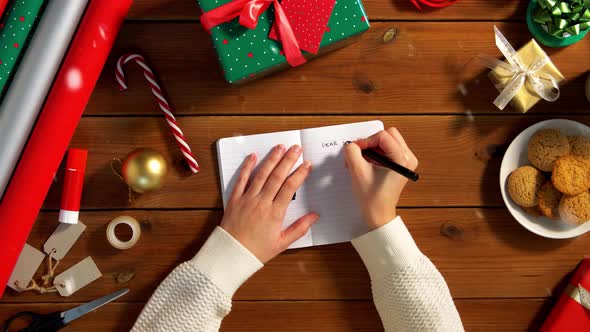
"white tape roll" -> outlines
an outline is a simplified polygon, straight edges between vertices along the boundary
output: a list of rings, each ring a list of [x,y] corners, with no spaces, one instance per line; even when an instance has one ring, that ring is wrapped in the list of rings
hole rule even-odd
[[[106,234],[108,242],[114,247],[118,249],[123,250],[128,249],[134,246],[138,241],[140,237],[141,233],[141,229],[140,225],[136,219],[130,216],[119,216],[110,222],[107,227]],[[131,228],[132,232],[132,236],[130,240],[126,241],[122,241],[116,236],[115,231],[116,226],[120,224],[126,224]]]

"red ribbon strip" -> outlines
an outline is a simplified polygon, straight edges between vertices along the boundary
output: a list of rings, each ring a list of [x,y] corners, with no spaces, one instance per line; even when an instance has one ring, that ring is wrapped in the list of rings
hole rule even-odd
[[[422,10],[420,4],[425,5],[430,7],[439,8],[446,7],[451,5],[458,1],[459,0],[410,0],[414,5],[416,7],[420,10]]]
[[[274,5],[275,15],[274,23],[278,31],[283,48],[284,53],[288,63],[293,67],[298,66],[306,62],[306,60],[303,56],[292,28],[278,0],[234,0],[214,9],[204,13],[201,17],[201,22],[204,28],[209,31],[216,26],[228,22],[239,16],[239,24],[249,29],[255,29],[257,25],[260,15],[272,4]]]

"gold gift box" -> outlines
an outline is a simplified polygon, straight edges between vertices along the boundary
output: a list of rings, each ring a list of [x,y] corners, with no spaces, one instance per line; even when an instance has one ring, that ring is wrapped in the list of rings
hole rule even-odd
[[[520,112],[525,113],[539,101],[542,99],[530,86],[528,79],[510,102],[511,105]],[[525,66],[529,67],[541,57],[547,57],[547,55],[534,39],[533,39],[516,52]],[[496,68],[491,71],[488,76],[500,92],[501,92],[512,78],[512,74],[501,68]],[[558,83],[564,80],[564,77],[550,59],[545,66],[539,70],[539,74],[544,73],[552,76]]]

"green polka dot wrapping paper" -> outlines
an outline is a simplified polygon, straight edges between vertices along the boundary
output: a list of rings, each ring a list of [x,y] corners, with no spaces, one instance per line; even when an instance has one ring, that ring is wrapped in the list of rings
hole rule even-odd
[[[240,25],[238,18],[219,25],[210,30],[212,40],[217,53],[225,77],[228,82],[234,84],[240,84],[289,67],[283,52],[281,42],[276,40],[277,36],[273,28],[274,10],[272,5],[260,15],[258,23],[253,30]],[[319,0],[283,0],[281,3],[295,33],[297,40],[305,58],[309,59],[347,45],[353,42],[361,34],[369,29],[369,22],[361,1],[357,0],[336,0],[330,13],[326,14],[329,19],[326,24],[322,21],[323,15],[320,9],[307,15]],[[200,0],[199,4],[203,12],[207,12],[233,0]],[[301,7],[296,6],[290,3],[301,1]],[[316,42],[321,39],[318,50]],[[322,38],[317,39],[319,32]],[[317,31],[320,27],[324,31]],[[314,18],[307,20],[303,18]]]
[[[32,34],[40,14],[45,3],[45,0],[15,0],[8,3],[0,24],[0,94],[4,94],[6,88],[7,88],[11,78],[16,70],[21,57],[24,53],[27,44]]]

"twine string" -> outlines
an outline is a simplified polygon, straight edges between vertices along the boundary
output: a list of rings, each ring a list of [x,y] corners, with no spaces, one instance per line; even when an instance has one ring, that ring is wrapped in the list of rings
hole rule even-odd
[[[43,275],[41,278],[43,281],[43,286],[46,287],[50,285],[53,281],[55,273],[55,271],[60,262],[59,260],[53,258],[53,254],[57,252],[57,251],[54,247],[50,252],[47,259],[47,266],[48,264],[47,274]],[[52,264],[55,259],[55,265]]]
[[[131,189],[126,182],[121,173],[122,172],[118,170],[123,168],[122,167],[123,163],[121,159],[117,158],[113,158],[112,160],[111,158],[110,166],[113,173],[127,186],[128,192],[128,199],[129,203],[133,203],[136,202],[136,195]],[[119,163],[118,167],[114,164]]]
[[[32,279],[27,287],[22,287],[19,282],[18,280],[14,282],[15,285],[21,292],[32,291],[38,292],[40,294],[50,293],[57,292],[57,287],[56,289],[55,285],[50,287],[44,287],[40,286],[36,283],[34,279]]]

